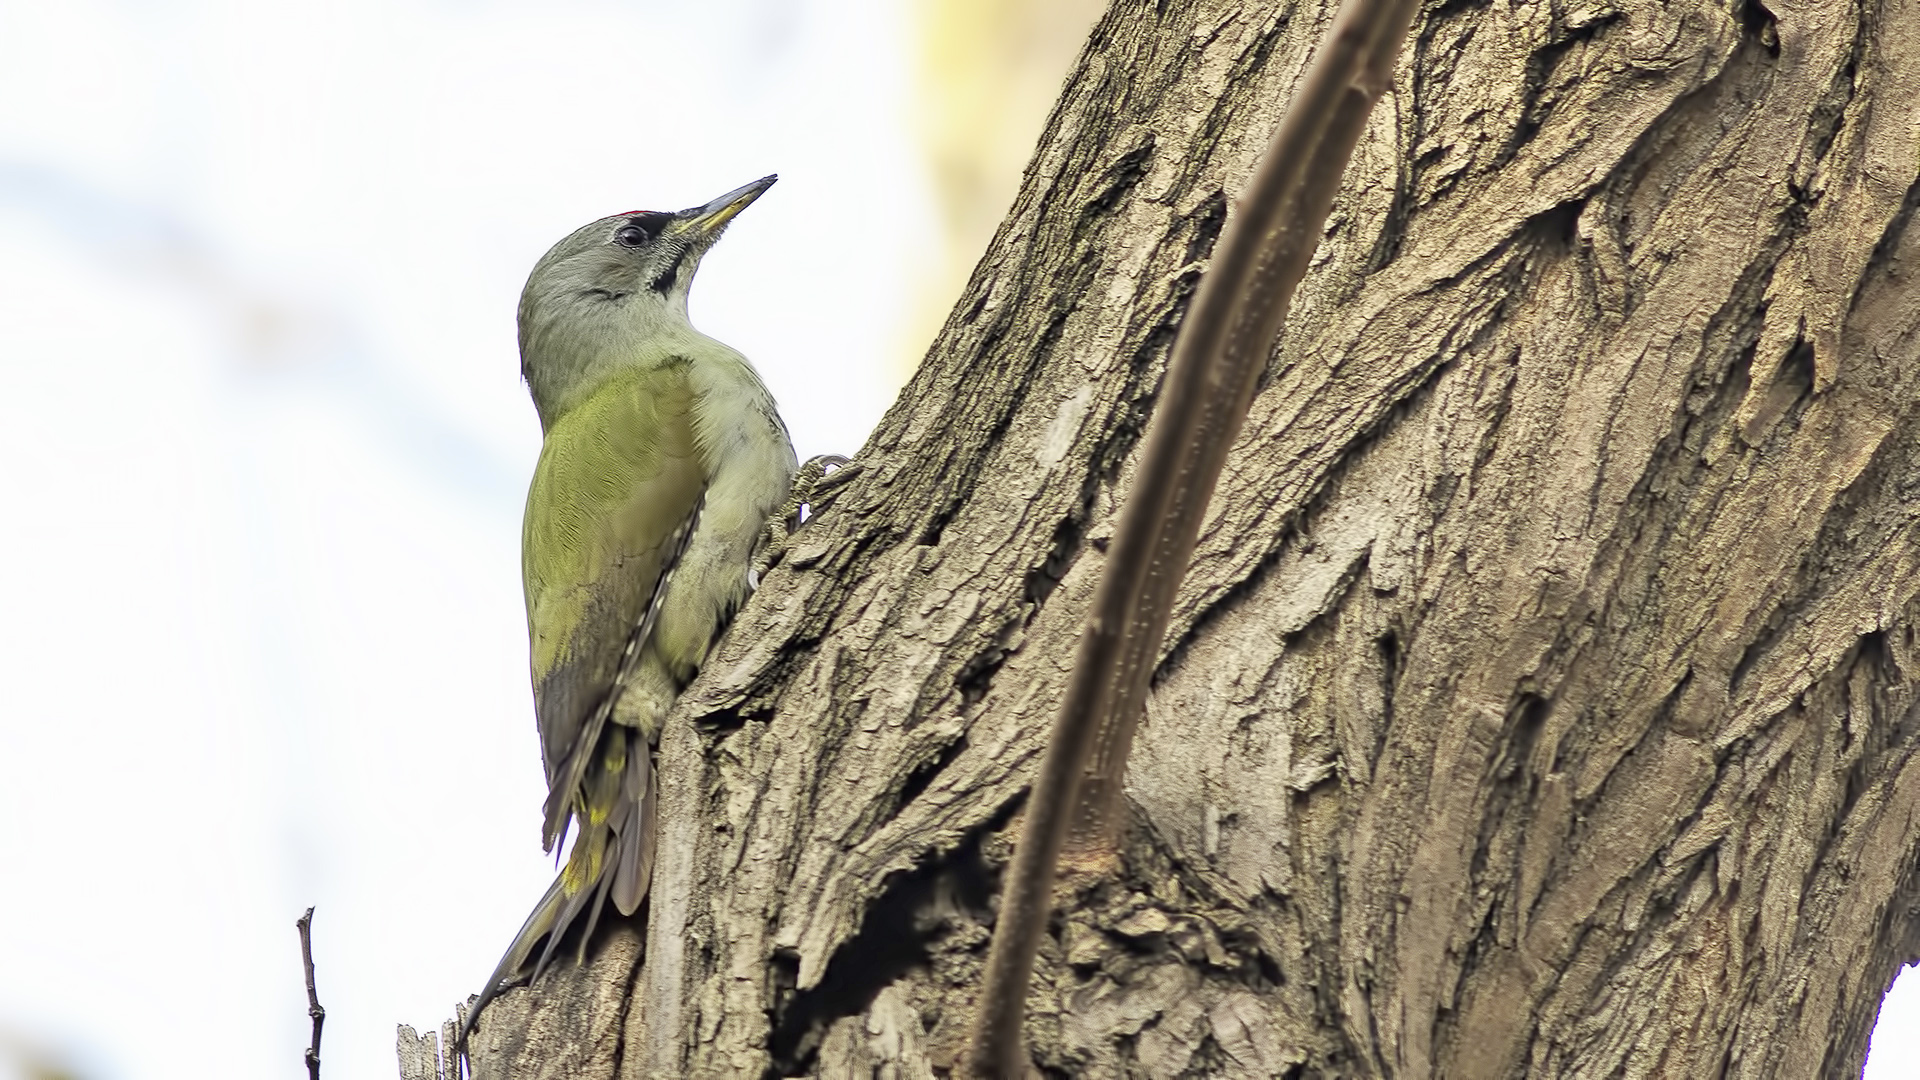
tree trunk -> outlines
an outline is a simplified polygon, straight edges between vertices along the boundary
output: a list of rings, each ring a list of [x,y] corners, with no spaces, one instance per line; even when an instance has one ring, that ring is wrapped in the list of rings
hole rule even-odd
[[[1028,1045],[1039,1070],[1057,1076],[1804,1077],[1857,1075],[1882,993],[1920,947],[1915,845],[1920,786],[1920,301],[1907,284],[1920,260],[1920,0],[1494,4],[1447,0],[1419,17],[1392,95],[1376,112],[1204,529],[1130,766],[1131,827],[1119,876],[1068,884],[1031,993]],[[1332,12],[1331,4],[1119,0],[1093,32],[1009,216],[925,363],[859,456],[865,469],[802,531],[684,699],[661,746],[663,847],[643,936],[618,928],[585,969],[565,964],[489,1008],[472,1046],[476,1077],[943,1076],[963,1046],[1006,856],[1171,342],[1225,215]]]

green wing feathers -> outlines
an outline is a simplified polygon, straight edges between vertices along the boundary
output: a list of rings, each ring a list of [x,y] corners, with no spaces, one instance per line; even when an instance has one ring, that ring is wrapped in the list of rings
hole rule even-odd
[[[528,497],[523,548],[533,679],[543,756],[550,786],[558,778],[561,764],[581,740],[585,723],[612,687],[632,630],[645,613],[706,484],[691,419],[693,396],[680,364],[622,373],[561,418],[549,429]]]

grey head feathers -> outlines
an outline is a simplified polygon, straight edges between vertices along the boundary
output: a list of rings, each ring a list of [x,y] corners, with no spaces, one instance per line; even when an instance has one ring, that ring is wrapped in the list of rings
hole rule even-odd
[[[649,340],[671,340],[691,331],[687,318],[687,295],[701,259],[721,234],[728,222],[777,180],[770,175],[702,205],[677,212],[637,211],[601,218],[578,229],[558,242],[536,263],[522,292],[518,315],[522,369],[545,428],[602,372],[623,363],[644,362]]]

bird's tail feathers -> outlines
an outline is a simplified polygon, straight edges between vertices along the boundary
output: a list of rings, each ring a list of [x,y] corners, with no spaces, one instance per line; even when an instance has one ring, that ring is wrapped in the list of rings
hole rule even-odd
[[[563,888],[564,877],[558,877],[535,906],[466,1015],[459,1037],[459,1043],[464,1053],[467,1037],[480,1013],[508,982],[516,980],[535,944],[553,928],[555,919],[564,899]]]
[[[634,730],[630,737],[633,741],[629,766],[623,778],[623,802],[626,820],[618,831],[619,850],[609,876],[613,904],[624,916],[632,916],[649,890],[655,852],[654,843],[657,832],[657,784],[648,750],[640,733]]]
[[[506,986],[517,982],[544,938],[527,981],[536,980],[552,961],[562,940],[583,912],[589,917],[578,943],[577,962],[581,962],[609,897],[623,916],[635,915],[649,890],[657,829],[657,784],[647,740],[639,729],[617,724],[605,733],[578,803],[579,831],[563,868],[521,928],[470,1012],[460,1037],[462,1046],[480,1011]]]
[[[575,845],[574,855],[561,873],[563,900],[558,908],[544,948],[534,966],[531,978],[537,979],[550,963],[560,941],[583,910],[592,910],[587,930],[581,937],[576,960],[584,961],[586,947],[605,897],[610,877],[605,862],[610,846],[606,834],[592,834],[583,829]],[[599,848],[582,857],[581,848],[589,846]]]

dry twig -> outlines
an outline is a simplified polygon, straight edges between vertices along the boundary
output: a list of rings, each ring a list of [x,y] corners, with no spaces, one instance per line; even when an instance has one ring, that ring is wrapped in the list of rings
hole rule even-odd
[[[326,1012],[318,1001],[315,980],[315,972],[311,946],[311,924],[314,908],[310,906],[296,922],[300,937],[306,991],[309,1004],[308,1012],[312,1022],[311,1043],[304,1056],[310,1080],[320,1080],[320,1048],[323,1028]]]

